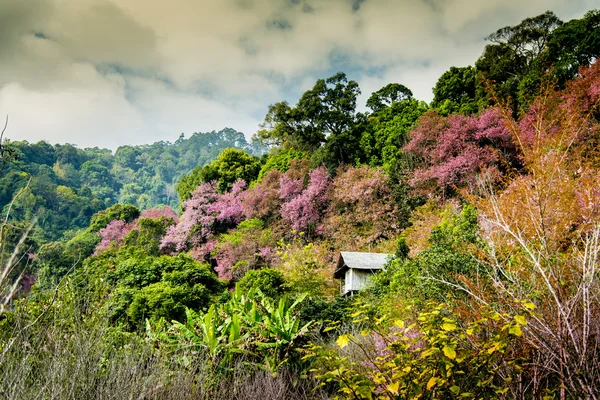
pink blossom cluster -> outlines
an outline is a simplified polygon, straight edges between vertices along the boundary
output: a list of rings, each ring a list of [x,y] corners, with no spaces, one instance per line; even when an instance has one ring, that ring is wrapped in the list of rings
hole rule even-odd
[[[216,219],[214,213],[211,208],[213,203],[219,198],[215,181],[213,182],[200,184],[196,190],[192,193],[192,197],[183,203],[183,212],[178,223],[169,227],[166,234],[161,241],[161,248],[178,252],[186,249],[188,246],[198,244],[207,239],[212,235],[212,229]]]
[[[235,183],[230,191],[219,195],[215,182],[203,183],[192,193],[192,197],[183,203],[184,210],[178,223],[170,227],[161,243],[161,248],[178,252],[191,247],[197,246],[211,237],[217,224],[229,226],[238,224],[244,217],[244,211],[242,205],[242,201],[244,197],[246,184],[242,179]]]
[[[101,239],[100,243],[96,247],[95,254],[99,254],[101,252],[109,249],[113,245],[121,246],[124,239],[131,230],[135,227],[135,223],[128,223],[124,221],[120,220],[113,220],[104,228],[99,231],[99,235]]]
[[[568,83],[566,92],[563,96],[564,102],[564,107],[575,108],[585,112],[588,111],[597,111],[600,107],[600,63],[596,62],[589,66],[582,67],[579,72],[581,76]]]
[[[282,173],[277,170],[270,170],[259,183],[245,192],[242,201],[242,207],[245,218],[248,219],[254,218],[267,219],[273,218],[278,216],[281,203],[280,197],[280,182],[282,178]]]
[[[293,229],[297,231],[306,231],[310,226],[315,224],[319,221],[320,212],[325,208],[327,197],[327,193],[330,182],[330,175],[326,168],[320,167],[310,172],[308,186],[302,191],[297,193],[293,196],[288,196],[290,192],[286,185],[295,187],[296,183],[289,183],[292,181],[284,181],[284,177],[282,177],[280,197],[289,198],[287,202],[283,203],[281,207],[281,216],[292,224]]]
[[[162,218],[169,218],[173,219],[176,223],[180,221],[177,215],[170,206],[163,206],[165,207],[147,209],[141,212],[140,217],[139,215],[138,220],[146,218],[151,219],[158,220]]]
[[[153,208],[142,211],[139,217],[130,223],[120,220],[113,220],[104,228],[99,231],[99,235],[101,239],[100,243],[96,247],[94,254],[98,254],[103,251],[107,250],[113,245],[120,246],[123,244],[123,240],[131,231],[135,229],[139,230],[138,223],[140,219],[153,219],[157,220],[161,218],[172,218],[177,224],[178,218],[174,211],[168,206],[160,208]]]
[[[415,170],[411,184],[420,185],[434,181],[442,187],[455,186],[461,186],[472,182],[476,175],[484,169],[493,170],[493,175],[497,177],[501,176],[498,166],[504,161],[511,162],[516,155],[516,148],[510,132],[505,125],[504,120],[499,110],[494,108],[488,108],[479,115],[475,116],[469,116],[457,114],[446,117],[441,116],[435,112],[429,112],[421,118],[418,125],[412,132],[410,141],[404,150],[413,154],[424,160],[424,167]]]
[[[238,224],[244,218],[244,211],[242,207],[242,201],[245,193],[246,183],[244,180],[238,180],[232,187],[230,191],[219,196],[213,204],[209,208],[209,212],[214,213],[216,220],[225,224]]]

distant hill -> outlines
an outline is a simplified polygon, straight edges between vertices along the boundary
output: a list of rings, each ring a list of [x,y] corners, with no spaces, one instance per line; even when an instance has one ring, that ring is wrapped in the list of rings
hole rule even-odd
[[[163,141],[145,145],[119,147],[115,152],[97,147],[81,149],[69,144],[52,145],[44,141],[29,143],[25,141],[15,141],[4,143],[8,148],[12,148],[17,158],[16,162],[7,166],[0,174],[0,207],[6,215],[8,205],[19,190],[25,187],[31,174],[32,178],[29,189],[21,194],[11,209],[10,218],[16,221],[25,221],[37,214],[38,222],[35,234],[37,241],[58,240],[66,231],[86,227],[93,214],[116,203],[130,203],[142,209],[163,204],[178,208],[179,201],[175,188],[179,179],[194,168],[208,163],[217,157],[226,148],[242,149],[251,154],[260,155],[266,150],[256,142],[249,144],[242,133],[230,128],[219,131],[192,134],[188,139],[183,134],[173,143]]]

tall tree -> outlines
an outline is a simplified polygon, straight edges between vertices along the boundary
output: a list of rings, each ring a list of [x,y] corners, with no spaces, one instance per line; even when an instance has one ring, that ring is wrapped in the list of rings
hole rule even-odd
[[[433,90],[434,98],[431,104],[432,108],[436,109],[441,115],[446,115],[454,113],[469,114],[476,113],[479,109],[478,99],[480,94],[480,89],[475,68],[471,66],[463,67],[455,67],[453,66],[439,78]]]
[[[357,98],[360,93],[359,84],[352,80],[349,81],[344,73],[340,72],[327,79],[319,79],[312,88],[304,93],[294,108],[286,102],[280,102],[270,106],[261,130],[257,133],[257,137],[265,144],[293,148],[301,151],[314,152],[326,141],[329,136],[341,135],[351,130],[356,121],[356,106]]]
[[[546,48],[553,32],[564,24],[552,11],[548,11],[543,14],[525,19],[517,25],[503,27],[485,38],[492,43],[486,46],[483,54],[476,63],[477,70],[482,73],[483,77],[495,84],[494,90],[497,97],[502,100],[512,99],[512,105],[515,110],[517,106],[516,102],[520,80],[527,74],[532,63]]]

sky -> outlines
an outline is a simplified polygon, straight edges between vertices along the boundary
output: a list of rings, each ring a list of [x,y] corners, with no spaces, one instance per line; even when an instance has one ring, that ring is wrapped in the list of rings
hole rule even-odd
[[[209,131],[230,127],[245,133],[249,139],[257,130],[270,104],[283,100],[293,103],[318,80],[342,71],[361,86],[360,109],[371,93],[391,82],[401,83],[410,88],[418,99],[432,101],[432,88],[440,75],[450,67],[472,65],[482,53],[487,35],[504,26],[518,24],[522,19],[551,10],[565,21],[582,16],[588,10],[600,7],[600,0],[201,0],[0,0],[0,119],[9,116],[7,138],[32,142],[71,143],[83,147],[106,147],[114,149],[121,145],[176,140],[180,134]]]

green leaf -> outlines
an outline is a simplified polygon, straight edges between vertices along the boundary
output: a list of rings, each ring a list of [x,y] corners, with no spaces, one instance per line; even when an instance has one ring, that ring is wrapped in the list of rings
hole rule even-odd
[[[516,324],[514,325],[512,325],[509,329],[509,333],[515,336],[520,337],[522,336],[522,331],[520,325]]]
[[[527,325],[527,321],[525,317],[521,315],[517,315],[515,316],[514,317],[515,321],[521,325],[525,326]]]
[[[442,325],[442,329],[445,331],[452,331],[456,330],[457,327],[455,323],[453,322],[444,322]]]
[[[456,352],[455,347],[457,347],[453,344],[446,344],[443,349],[443,351],[447,358],[454,359],[456,358]]]
[[[342,350],[350,341],[350,339],[348,335],[343,335],[337,338],[336,342]]]

